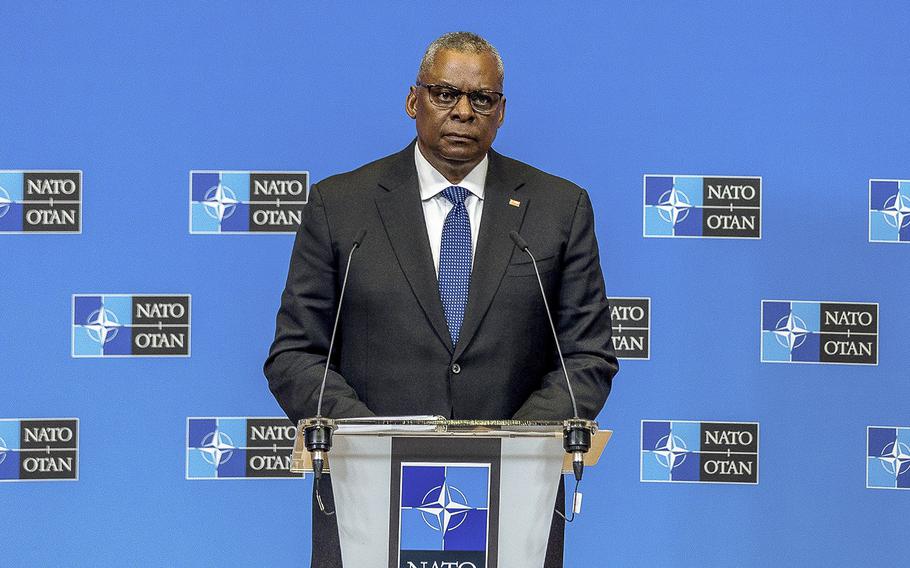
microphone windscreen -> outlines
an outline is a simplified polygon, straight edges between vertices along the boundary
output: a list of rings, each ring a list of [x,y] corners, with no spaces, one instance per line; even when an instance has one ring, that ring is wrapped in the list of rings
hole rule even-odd
[[[356,235],[353,242],[354,245],[359,246],[362,242],[364,238],[366,233],[366,229],[365,228],[361,228]]]
[[[525,240],[522,238],[518,232],[513,230],[508,234],[518,248],[526,253],[529,247]]]

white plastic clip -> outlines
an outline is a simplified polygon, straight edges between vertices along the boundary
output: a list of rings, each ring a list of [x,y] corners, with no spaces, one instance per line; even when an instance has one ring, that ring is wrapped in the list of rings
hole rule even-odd
[[[582,501],[583,495],[580,491],[575,494],[573,505],[573,510],[574,514],[580,514],[582,507]]]

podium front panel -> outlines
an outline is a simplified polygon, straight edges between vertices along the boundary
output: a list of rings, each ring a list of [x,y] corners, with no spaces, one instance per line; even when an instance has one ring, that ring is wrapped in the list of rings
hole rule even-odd
[[[543,565],[563,456],[560,439],[554,437],[536,438],[421,436],[336,436],[331,467],[344,565],[360,568],[423,568],[435,566],[457,566],[461,568],[525,568]]]
[[[503,440],[502,453],[502,470],[500,498],[503,504],[501,516],[499,539],[500,568],[543,567],[550,529],[553,518],[558,484],[561,480],[562,464],[565,453],[560,438],[515,438]]]
[[[387,568],[388,564],[386,555],[389,539],[389,514],[391,437],[369,436],[336,436],[331,454],[331,476],[344,566],[368,568]]]

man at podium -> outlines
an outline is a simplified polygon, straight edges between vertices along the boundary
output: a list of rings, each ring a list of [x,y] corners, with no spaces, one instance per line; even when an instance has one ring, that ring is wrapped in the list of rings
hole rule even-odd
[[[531,257],[516,247],[509,233],[518,232],[535,256],[581,417],[595,419],[607,399],[618,365],[611,341],[611,325],[589,197],[579,186],[498,153],[490,148],[505,117],[504,72],[500,55],[490,43],[473,33],[458,32],[443,35],[428,46],[405,101],[405,113],[416,122],[417,138],[399,152],[313,185],[296,239],[278,315],[275,338],[264,368],[272,393],[292,421],[315,415],[344,274],[352,260],[322,402],[322,415],[332,418],[376,416],[437,415],[449,418],[565,420],[574,414]],[[336,525],[314,507],[313,566],[323,568],[341,566]],[[562,566],[562,522],[553,522],[546,567]],[[356,253],[348,255],[361,235]]]

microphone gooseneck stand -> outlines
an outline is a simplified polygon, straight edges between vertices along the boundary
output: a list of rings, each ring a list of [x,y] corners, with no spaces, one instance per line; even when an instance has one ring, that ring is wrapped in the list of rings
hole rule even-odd
[[[336,511],[326,511],[320,492],[320,483],[323,473],[326,457],[332,446],[332,436],[336,427],[333,420],[322,416],[322,406],[325,387],[335,340],[340,319],[341,310],[351,265],[353,254],[359,247],[366,233],[366,229],[361,229],[354,238],[352,247],[348,256],[333,327],[323,376],[318,397],[316,416],[305,421],[304,436],[304,443],[307,450],[311,454],[314,476],[314,491],[317,503],[321,511],[327,515],[334,515]]]
[[[564,421],[563,442],[565,451],[573,456],[572,464],[574,476],[576,481],[572,500],[573,506],[571,515],[567,517],[557,510],[557,514],[569,523],[573,521],[580,504],[580,494],[578,490],[584,471],[584,454],[591,449],[592,437],[596,425],[593,421],[580,418],[574,393],[559,342],[558,337],[536,260],[527,243],[517,231],[511,231],[509,236],[518,248],[530,257],[539,286],[541,295],[563,372],[573,408],[573,418]]]

